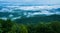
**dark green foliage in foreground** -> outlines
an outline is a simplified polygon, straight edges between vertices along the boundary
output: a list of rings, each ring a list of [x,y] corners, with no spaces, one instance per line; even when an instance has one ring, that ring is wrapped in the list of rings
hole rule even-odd
[[[14,22],[9,19],[5,21],[6,20],[1,20],[0,18],[0,33],[60,33],[60,21],[58,21],[52,22],[54,21],[50,22],[42,22],[35,24],[20,24],[19,22],[19,24],[15,22]]]
[[[7,21],[3,20],[0,20],[0,33],[28,33],[26,26],[22,24],[18,24],[14,23],[10,20],[8,19]]]
[[[2,31],[2,33],[5,33],[11,30],[11,28],[13,25],[11,21],[12,20],[3,21],[5,20],[0,20],[0,28]]]

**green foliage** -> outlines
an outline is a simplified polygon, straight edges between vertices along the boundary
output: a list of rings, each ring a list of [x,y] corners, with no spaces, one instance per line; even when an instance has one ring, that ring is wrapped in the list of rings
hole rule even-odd
[[[19,26],[20,33],[28,33],[27,26],[26,26],[22,24]]]
[[[27,25],[28,33],[34,33],[35,31],[35,24],[29,24]]]
[[[46,23],[41,23],[37,25],[35,29],[36,29],[36,33],[55,33],[52,29],[50,25]]]
[[[5,33],[9,31],[10,31],[13,24],[12,24],[11,20],[6,20],[8,21],[2,20],[0,21],[1,23],[0,22],[1,28],[3,32],[1,33]]]
[[[45,16],[37,15],[39,16],[36,15],[32,17],[27,17],[29,18],[22,16],[24,17],[22,17],[19,19],[14,20],[18,23],[24,23],[22,24],[30,23],[28,24],[33,23],[45,22],[49,22],[56,21],[60,21],[60,15],[58,15],[54,14],[54,15]]]
[[[52,28],[55,32],[60,33],[60,22],[56,21],[54,22],[52,22],[51,25]]]
[[[58,21],[52,22],[54,21],[50,22],[42,22],[34,24],[33,23],[31,24],[20,24],[19,22],[19,24],[10,20],[11,19],[5,20],[1,20],[0,18],[0,33],[60,33],[60,21]]]

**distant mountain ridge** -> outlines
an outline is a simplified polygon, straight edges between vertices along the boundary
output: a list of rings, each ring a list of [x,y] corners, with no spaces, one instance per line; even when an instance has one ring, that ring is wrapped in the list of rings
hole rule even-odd
[[[47,15],[45,16],[56,14],[60,15],[60,7],[58,6],[0,6],[0,17],[7,17],[5,18],[9,17],[12,18],[24,16],[31,17],[29,16],[40,15]]]

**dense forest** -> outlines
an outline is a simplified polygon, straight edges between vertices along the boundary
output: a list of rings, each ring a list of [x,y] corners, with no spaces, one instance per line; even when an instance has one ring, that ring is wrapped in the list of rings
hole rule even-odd
[[[44,16],[46,17],[36,16],[27,18],[23,18],[23,17],[20,19],[15,20],[13,21],[9,19],[5,20],[0,19],[0,33],[60,33],[60,16],[58,15],[52,15],[50,16]]]
[[[35,15],[31,17],[27,17],[29,18],[22,16],[22,17],[15,20],[14,21],[18,22],[16,23],[21,23],[25,24],[30,23],[28,24],[32,23],[36,24],[34,23],[45,22],[49,22],[56,21],[60,21],[60,15],[54,14],[52,15],[47,16],[41,15]]]

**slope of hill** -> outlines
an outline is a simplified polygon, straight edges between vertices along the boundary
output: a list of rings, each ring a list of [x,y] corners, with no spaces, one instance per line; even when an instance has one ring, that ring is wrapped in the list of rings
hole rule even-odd
[[[35,16],[27,18],[25,17],[26,18],[23,17],[19,19],[14,20],[19,23],[26,23],[24,24],[29,23],[33,23],[44,22],[49,22],[56,21],[60,21],[60,15],[58,15],[54,14],[56,15],[44,16],[39,15],[41,16]]]

